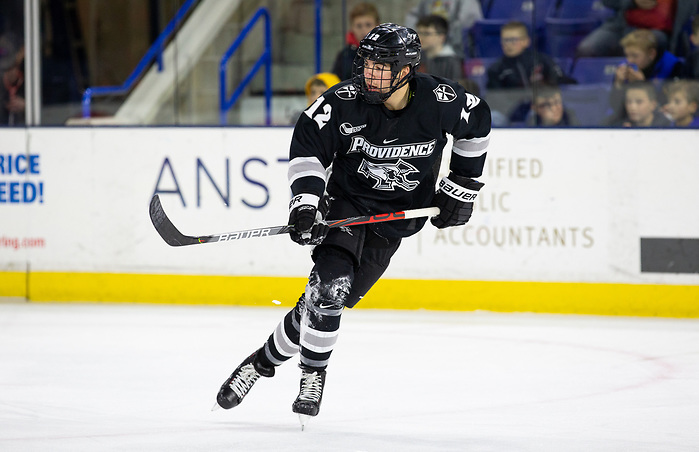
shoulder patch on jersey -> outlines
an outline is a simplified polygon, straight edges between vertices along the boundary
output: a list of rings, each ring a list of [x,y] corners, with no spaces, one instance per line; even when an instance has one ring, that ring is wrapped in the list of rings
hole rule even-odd
[[[451,102],[456,99],[457,96],[454,90],[450,85],[444,84],[439,84],[433,91],[435,95],[438,102]]]
[[[472,109],[480,103],[480,98],[472,94],[468,93],[466,93],[466,107],[470,110]]]
[[[343,135],[348,136],[354,133],[356,133],[360,131],[367,126],[367,124],[363,124],[358,126],[352,126],[350,123],[346,122],[340,125],[339,129],[340,131]]]
[[[338,89],[335,93],[340,99],[345,100],[354,100],[357,96],[357,91],[354,85],[350,84]]]

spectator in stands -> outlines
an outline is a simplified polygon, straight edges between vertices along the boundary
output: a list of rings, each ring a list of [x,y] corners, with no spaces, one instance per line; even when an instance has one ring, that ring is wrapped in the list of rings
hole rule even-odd
[[[8,125],[13,126],[25,124],[24,73],[24,47],[19,41],[9,34],[5,34],[0,39],[0,125]]]
[[[501,29],[501,43],[503,55],[487,69],[488,80],[486,85],[488,89],[499,88],[523,88],[542,83],[550,85],[557,85],[563,83],[567,83],[571,81],[563,72],[556,62],[549,56],[533,50],[527,26],[523,23],[518,21],[506,23]]]
[[[575,82],[565,75],[557,63],[548,55],[535,51],[531,46],[531,41],[527,27],[524,23],[517,21],[511,21],[501,27],[501,44],[503,56],[494,62],[487,70],[487,79],[488,101],[491,106],[492,110],[506,114],[511,122],[517,123],[524,122],[531,108],[532,87],[543,85],[556,85]]]
[[[312,76],[306,81],[304,89],[307,100],[307,106],[309,106],[328,89],[341,81],[335,74],[326,72],[324,73],[319,73]]]
[[[681,127],[699,128],[699,117],[697,117],[697,112],[699,105],[699,82],[692,80],[681,80],[670,83],[666,87],[666,92],[667,102],[662,110],[671,117],[674,126]]]
[[[692,52],[687,56],[685,68],[685,78],[699,79],[699,12],[693,19],[691,28],[692,32],[690,36],[690,41],[694,48]]]
[[[458,82],[464,77],[463,64],[463,59],[455,53],[454,49],[447,43],[448,23],[443,17],[436,15],[423,16],[418,22],[416,30],[418,33],[422,46],[422,57],[418,71],[425,72],[438,76],[447,78]]]
[[[556,127],[575,126],[579,124],[573,112],[567,110],[564,106],[560,88],[557,86],[541,86],[536,90],[532,106],[532,111],[527,120],[527,125],[533,126]]]
[[[685,44],[682,39],[684,26],[697,11],[699,4],[699,0],[601,0],[604,6],[615,11],[614,15],[583,39],[577,47],[577,57],[621,56],[623,51],[619,44],[621,38],[636,29],[648,29],[653,30],[662,49],[668,50],[672,53],[683,55],[688,49],[683,48]]]
[[[653,84],[645,81],[637,81],[631,83],[626,87],[625,94],[625,107],[623,116],[612,120],[610,125],[614,127],[670,127],[673,123],[662,113],[658,107],[657,91]]]
[[[627,61],[617,67],[614,80],[610,101],[612,107],[617,113],[623,109],[624,97],[624,86],[629,83],[643,81],[653,82],[658,91],[664,81],[679,78],[684,72],[683,64],[678,58],[669,52],[660,49],[654,33],[649,30],[639,29],[631,32],[620,41]]]
[[[629,81],[650,80],[663,80],[681,77],[684,71],[682,61],[674,55],[668,51],[663,51],[656,39],[656,35],[649,30],[634,30],[624,37],[620,42],[627,60],[616,69],[614,84],[617,89]]]
[[[418,4],[407,13],[405,21],[405,26],[415,29],[419,18],[430,15],[437,15],[441,16],[447,20],[449,24],[449,30],[447,42],[454,48],[457,53],[471,55],[472,46],[470,42],[463,42],[464,30],[470,29],[476,21],[483,18],[482,6],[480,0],[420,0]]]
[[[353,62],[357,52],[359,41],[365,37],[367,33],[380,24],[379,14],[377,9],[372,3],[363,2],[357,4],[350,10],[349,17],[349,21],[350,29],[346,36],[346,45],[337,55],[331,71],[342,80],[346,80],[352,77]]]

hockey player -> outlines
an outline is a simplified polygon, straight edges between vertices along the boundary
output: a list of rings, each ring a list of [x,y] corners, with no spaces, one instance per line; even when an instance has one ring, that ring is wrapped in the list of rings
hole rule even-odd
[[[319,412],[329,359],[337,338],[343,309],[354,307],[382,275],[403,239],[416,233],[424,226],[426,219],[414,219],[345,228],[328,228],[322,218],[335,219],[434,206],[440,207],[440,214],[430,219],[437,228],[464,225],[471,217],[474,199],[483,184],[473,179],[482,175],[491,126],[491,114],[487,104],[451,80],[414,72],[420,61],[420,41],[415,30],[394,24],[380,24],[360,42],[352,78],[329,89],[303,112],[295,127],[290,148],[289,179],[292,195],[290,210],[291,240],[303,245],[316,245],[311,252],[314,262],[304,294],[272,333],[262,347],[246,358],[223,384],[217,396],[217,404],[226,409],[238,406],[260,376],[273,377],[276,368],[300,351],[301,380],[299,393],[291,409],[300,415],[302,423]],[[449,175],[439,182],[439,190],[435,191],[442,154],[448,134],[454,136]]]

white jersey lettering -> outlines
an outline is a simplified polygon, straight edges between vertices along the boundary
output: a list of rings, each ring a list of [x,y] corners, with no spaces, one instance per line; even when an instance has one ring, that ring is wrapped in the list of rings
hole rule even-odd
[[[360,152],[372,158],[384,160],[401,158],[404,159],[409,158],[428,157],[435,151],[436,140],[432,140],[428,142],[418,143],[414,143],[403,145],[381,146],[373,144],[362,136],[353,136],[351,144],[348,153],[356,152]]]

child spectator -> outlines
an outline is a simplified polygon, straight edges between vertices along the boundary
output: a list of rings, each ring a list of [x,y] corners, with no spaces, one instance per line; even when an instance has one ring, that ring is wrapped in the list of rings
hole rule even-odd
[[[471,42],[463,42],[464,30],[470,29],[477,20],[483,19],[483,14],[480,0],[420,0],[418,4],[407,13],[405,21],[405,26],[415,29],[420,18],[430,15],[437,15],[442,17],[448,21],[449,25],[449,32],[447,36],[447,42],[459,53],[470,52]]]
[[[684,71],[683,63],[675,56],[669,52],[660,50],[655,35],[649,30],[635,30],[622,38],[621,43],[627,60],[616,69],[610,100],[610,105],[619,117],[622,113],[625,93],[624,86],[629,83],[645,81],[652,82],[658,91],[664,81],[680,77]]]
[[[626,63],[619,66],[616,70],[614,84],[617,89],[625,83],[644,80],[661,80],[681,77],[683,70],[683,65],[680,59],[668,51],[662,51],[659,46],[656,37],[651,31],[642,29],[631,32],[620,40],[626,59]]]
[[[304,87],[307,100],[307,105],[309,106],[328,89],[341,81],[335,74],[326,72],[316,74],[307,80]]]
[[[421,72],[426,72],[438,76],[447,78],[458,82],[464,76],[462,59],[447,42],[448,26],[448,22],[442,16],[435,15],[421,17],[417,24],[417,30],[422,46],[422,56],[421,63],[418,69]]]
[[[353,62],[357,52],[359,41],[365,37],[367,33],[380,24],[378,11],[374,5],[370,3],[363,2],[354,6],[351,10],[349,14],[350,29],[346,36],[346,45],[337,55],[331,71],[342,80],[346,80],[352,77]]]
[[[558,127],[575,126],[579,124],[573,112],[567,110],[564,106],[560,88],[556,86],[541,86],[536,90],[532,107],[532,111],[528,119],[527,124],[531,126]]]
[[[691,43],[694,47],[694,49],[688,56],[686,60],[685,73],[685,78],[699,79],[699,13],[692,19],[692,32],[689,38]]]
[[[501,45],[504,56],[500,58],[487,69],[487,88],[518,88],[529,87],[538,83],[545,83],[551,85],[569,82],[559,66],[550,56],[534,51],[531,47],[531,41],[527,27],[524,23],[517,21],[506,23],[501,29]]]
[[[619,119],[612,121],[610,125],[614,127],[670,127],[673,123],[658,109],[657,92],[654,86],[648,82],[639,81],[630,83],[626,88],[625,93],[625,115]]]
[[[501,26],[501,44],[503,56],[493,63],[487,70],[487,78],[488,102],[494,111],[505,114],[512,123],[524,123],[531,108],[532,87],[543,85],[557,85],[563,83],[570,83],[572,80],[566,76],[556,62],[549,56],[535,51],[531,47],[531,41],[527,27],[523,22],[514,21]]]
[[[666,85],[666,92],[667,102],[663,109],[671,118],[674,126],[681,127],[699,128],[699,117],[696,116],[699,103],[699,82],[691,80],[680,80]]]

